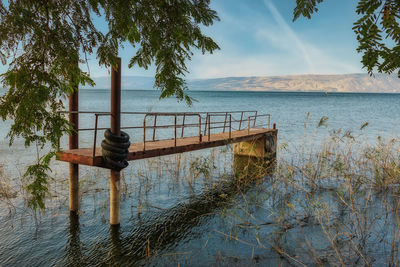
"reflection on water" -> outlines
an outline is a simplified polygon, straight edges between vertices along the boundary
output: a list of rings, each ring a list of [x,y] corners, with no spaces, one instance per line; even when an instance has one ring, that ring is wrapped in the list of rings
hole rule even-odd
[[[181,203],[171,208],[156,212],[144,218],[142,217],[127,222],[123,222],[124,228],[122,233],[120,226],[111,226],[109,230],[109,237],[101,239],[97,244],[96,247],[83,257],[82,249],[83,249],[80,238],[80,232],[79,215],[70,214],[70,229],[69,245],[65,265],[79,265],[80,263],[91,264],[98,264],[100,259],[104,259],[103,263],[112,265],[117,264],[132,264],[144,261],[155,255],[160,251],[173,248],[184,239],[193,239],[191,230],[204,224],[217,213],[219,209],[228,207],[232,204],[232,200],[239,193],[245,193],[249,187],[239,187],[233,180],[230,182],[222,182],[198,195],[193,195],[188,199],[187,203]],[[103,255],[107,255],[106,259]]]
[[[69,237],[67,249],[67,262],[72,263],[77,263],[82,261],[82,249],[80,235],[80,231],[79,216],[78,214],[74,212],[70,212],[69,221]]]
[[[276,166],[276,158],[265,158],[267,159],[262,158],[252,157],[240,155],[234,155],[233,169],[235,175],[235,179],[242,180],[246,182],[250,179],[261,178],[266,176],[272,174]]]

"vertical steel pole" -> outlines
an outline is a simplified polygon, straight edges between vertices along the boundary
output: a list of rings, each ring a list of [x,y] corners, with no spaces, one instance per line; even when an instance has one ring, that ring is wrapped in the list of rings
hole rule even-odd
[[[93,161],[94,163],[94,160],[96,152],[96,146],[97,136],[98,120],[98,115],[100,114],[95,114],[95,126],[94,135],[93,150],[92,155]]]
[[[227,120],[227,117],[228,113],[226,111],[225,116],[223,129],[223,133],[225,133],[226,124]]]
[[[121,111],[121,58],[118,58],[117,65],[115,69],[112,66],[111,73],[111,132],[116,135],[120,135],[121,131],[120,130],[121,123],[120,119]],[[112,170],[110,172],[110,225],[120,225],[120,172]]]
[[[239,125],[239,132],[241,129],[242,121],[243,117],[243,113],[245,112],[241,112],[241,117]]]
[[[198,117],[199,115],[199,130],[198,128],[199,136],[199,143],[203,142],[202,141],[201,128],[201,116],[199,113]]]
[[[143,151],[145,151],[146,147],[146,120],[147,116],[146,114],[143,122]]]
[[[231,125],[232,121],[232,117],[230,113],[229,116],[230,114],[229,121],[229,139],[231,139],[231,127],[232,129]]]
[[[208,112],[206,115],[206,120],[204,130],[204,134],[205,136],[207,132],[207,128],[208,116]]]
[[[175,113],[174,122],[174,145],[176,148],[177,144],[177,116]]]
[[[256,121],[258,113],[258,111],[256,111],[255,114],[254,122],[253,127],[254,129],[256,126]]]
[[[210,141],[210,135],[211,125],[210,127],[211,123],[211,117],[212,116],[208,115],[208,141]]]
[[[183,118],[182,126],[181,133],[181,138],[183,138],[184,134],[185,121],[186,113],[184,113]]]
[[[156,126],[157,119],[157,115],[154,116],[154,120],[153,135],[153,141],[155,141]]]
[[[78,132],[79,126],[79,113],[78,115],[79,107],[79,99],[78,86],[76,86],[73,93],[69,95],[69,111],[71,112],[69,115],[69,121],[73,127],[73,131],[69,138],[69,149],[79,149],[79,136]],[[69,207],[70,211],[74,213],[78,212],[79,208],[79,165],[71,163],[69,165]]]

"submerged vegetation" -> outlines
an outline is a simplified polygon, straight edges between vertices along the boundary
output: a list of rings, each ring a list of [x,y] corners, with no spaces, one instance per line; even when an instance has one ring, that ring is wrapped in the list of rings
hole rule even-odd
[[[400,139],[378,137],[374,142],[366,138],[361,133],[368,130],[367,123],[363,124],[359,134],[346,130],[329,128],[327,118],[322,118],[314,131],[305,123],[306,133],[302,143],[296,146],[281,141],[277,161],[268,162],[234,156],[231,145],[221,149],[214,149],[204,154],[195,152],[139,161],[125,171],[121,185],[123,214],[128,212],[127,225],[122,227],[120,232],[110,232],[110,240],[99,237],[95,243],[87,243],[83,250],[82,240],[76,244],[72,242],[86,226],[80,226],[76,218],[71,220],[68,255],[62,255],[59,264],[75,264],[79,262],[89,264],[127,264],[131,263],[152,264],[172,263],[177,264],[234,264],[253,263],[304,266],[314,265],[355,266],[364,266],[388,264],[393,266],[399,263],[400,229],[399,225]],[[101,217],[100,225],[107,225],[108,208],[107,173],[99,170],[87,172],[80,180],[83,218]],[[55,212],[66,203],[68,183],[57,177],[50,185],[50,196],[47,205],[52,208],[42,215]],[[17,205],[19,197],[13,198],[15,190],[4,182],[6,176],[1,175],[1,195],[2,205]],[[19,210],[14,209],[15,216]],[[94,214],[84,214],[90,211]]]
[[[400,151],[400,140],[396,138],[384,139],[379,136],[373,145],[361,135],[356,137],[351,131],[342,129],[332,130],[328,128],[329,136],[319,144],[315,144],[304,142],[292,156],[289,161],[281,159],[274,174],[271,178],[276,189],[274,193],[280,195],[281,205],[275,221],[282,231],[278,233],[279,238],[274,240],[277,247],[276,251],[289,261],[300,265],[313,263],[319,265],[331,264],[344,266],[365,265],[369,266],[376,261],[378,265],[387,264],[394,266],[399,264],[398,248],[400,235],[399,219]],[[295,240],[299,248],[286,248],[282,240],[287,239],[289,234]],[[306,228],[314,229],[314,233],[301,230]],[[295,257],[300,251],[308,256]],[[361,125],[360,130],[364,130],[369,123]],[[299,228],[290,233],[291,228]],[[319,127],[324,125],[322,118]]]
[[[15,190],[12,186],[8,178],[4,174],[4,169],[3,165],[0,164],[0,199],[4,199],[9,200],[10,198],[14,198],[17,196],[17,192]]]

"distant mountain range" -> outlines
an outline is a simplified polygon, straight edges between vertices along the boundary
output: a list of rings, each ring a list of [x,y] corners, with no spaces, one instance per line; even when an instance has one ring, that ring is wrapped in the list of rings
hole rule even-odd
[[[345,74],[343,75],[301,75],[279,76],[249,77],[233,77],[209,79],[197,79],[187,80],[189,89],[194,90],[202,90],[206,91],[210,90],[229,91],[297,91],[348,92],[400,92],[400,80],[396,75],[376,74],[373,78],[366,74]],[[140,89],[149,90],[153,89],[154,82],[154,78],[138,76],[122,76],[122,89]],[[110,77],[98,77],[94,79],[96,86],[89,88],[98,89],[105,89],[110,88]]]

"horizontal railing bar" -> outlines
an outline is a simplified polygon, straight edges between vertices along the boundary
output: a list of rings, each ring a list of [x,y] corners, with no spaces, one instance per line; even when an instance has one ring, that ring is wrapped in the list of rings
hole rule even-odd
[[[211,115],[214,114],[236,113],[242,113],[240,112],[249,113],[254,113],[257,111],[249,111],[245,110],[247,111],[226,111],[228,112],[223,111],[205,112],[158,112],[160,113],[154,112],[121,112],[121,114],[134,114],[139,115],[144,114],[142,115],[151,114],[158,115],[163,114],[174,115],[174,114],[178,115],[201,114],[207,114],[207,113]],[[85,114],[102,114],[111,115],[111,113],[109,112],[95,111],[59,111],[59,113],[68,114],[78,114],[76,113]]]
[[[250,118],[257,117],[267,117],[271,115],[269,114],[261,114],[263,115],[249,116]]]
[[[174,125],[161,125],[159,126],[146,126],[146,129],[161,128],[165,128],[174,127]],[[119,127],[122,129],[143,129],[143,126],[127,126],[125,127]],[[185,128],[188,127],[192,128],[197,127],[198,127],[199,124],[185,124]],[[84,128],[80,129],[77,129],[77,131],[86,131],[95,130],[95,128]],[[106,130],[110,128],[106,128],[102,127],[104,128],[97,128],[97,130]],[[177,125],[177,128],[181,128],[184,126],[182,125]]]
[[[174,115],[179,116],[199,116],[199,113],[145,113],[145,115],[150,116],[176,116]],[[123,114],[131,114],[129,113],[120,113]]]
[[[247,110],[243,110],[245,111],[222,111],[206,112],[196,112],[199,113],[205,114],[207,113],[211,114],[220,113],[242,113],[240,112],[251,113],[249,112],[254,113],[257,111]]]
[[[173,127],[175,126],[171,124],[169,125],[160,125],[153,127],[155,126],[146,126],[147,129],[160,128],[166,128]],[[143,126],[124,126],[126,127],[121,127],[121,129],[143,129]],[[81,129],[77,129],[77,131],[86,131],[95,130],[95,128],[79,128]],[[196,124],[185,124],[185,127],[198,127],[199,124],[198,123]],[[223,121],[220,121],[216,122],[210,122],[211,125],[220,124],[224,123]],[[104,128],[97,128],[97,130],[105,130],[110,128],[102,127]],[[210,127],[213,129],[219,128],[223,128],[223,126],[218,126],[220,127]],[[234,122],[240,122],[240,120],[232,120],[232,124]],[[177,125],[178,129],[179,128],[183,127],[183,125]],[[262,115],[257,115],[260,117],[265,117]],[[102,115],[104,114],[100,114],[98,115]],[[255,116],[250,116],[253,117]]]
[[[200,114],[207,114],[207,113],[211,115],[213,114],[238,113],[244,112],[245,113],[254,113],[257,111],[229,111],[227,112],[223,111],[223,112],[216,111],[214,112],[121,112],[121,114],[137,114],[156,115],[164,114],[169,115],[185,115],[191,114],[195,115]]]
[[[167,125],[163,126],[155,126],[157,127],[151,126],[146,126],[146,129],[161,128],[165,128],[174,127],[174,125]],[[143,129],[143,126],[127,126],[125,127],[121,127],[121,129]],[[92,131],[96,129],[94,128],[84,128],[80,129],[77,129],[77,131]],[[197,127],[198,127],[199,124],[195,124],[189,125],[191,124],[185,124],[185,128],[188,127],[192,128]],[[213,129],[223,128],[223,126],[215,126],[210,128]],[[106,127],[102,127],[104,128],[97,128],[97,130],[105,130],[110,129]],[[181,128],[184,126],[182,125],[177,125],[177,128]],[[263,126],[261,125],[255,125],[258,126]],[[215,123],[210,123],[213,124]],[[266,123],[265,125],[267,125]]]
[[[174,125],[160,125],[155,127],[153,126],[146,126],[146,129],[161,128],[165,128],[174,127]],[[143,126],[124,126],[126,127],[121,127],[121,129],[143,129]],[[77,129],[77,131],[88,131],[95,130],[95,128],[80,128],[82,129]],[[185,124],[185,128],[188,127],[192,127],[190,128],[197,127],[198,127],[199,124]],[[97,130],[106,130],[110,128],[104,127],[102,128],[97,128]],[[215,124],[222,123],[224,122],[212,122],[209,124]],[[219,128],[223,128],[223,126],[218,126],[220,127],[211,127],[212,129]],[[183,125],[177,125],[177,128],[179,128],[183,127]],[[234,122],[239,122],[238,120],[236,121],[231,121]]]
[[[159,125],[157,126],[146,126],[146,129],[160,128],[164,128],[175,127],[175,125]],[[188,127],[192,127],[190,128],[197,127],[198,127],[199,124],[195,124],[189,125],[191,124],[184,124],[185,128]],[[182,128],[183,126],[183,124],[178,125],[177,123],[176,127],[178,128]],[[143,128],[142,126],[139,128]],[[121,128],[122,130],[122,127]]]
[[[92,111],[59,111],[59,113],[68,114],[78,114],[76,113],[81,114],[100,114],[111,115],[111,113],[110,112],[106,112]]]
[[[224,121],[219,121],[215,122],[216,121],[210,123],[213,124],[224,123]],[[231,122],[233,123],[234,122],[240,122],[240,120],[232,120]],[[255,119],[250,119],[253,120]]]

